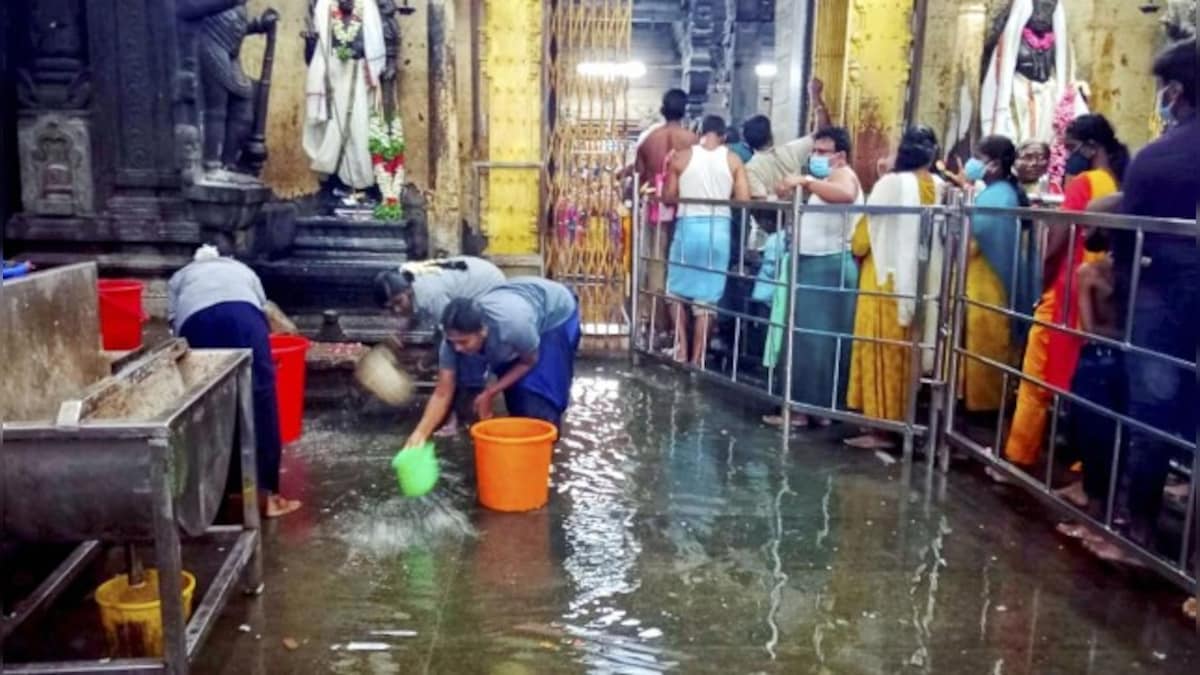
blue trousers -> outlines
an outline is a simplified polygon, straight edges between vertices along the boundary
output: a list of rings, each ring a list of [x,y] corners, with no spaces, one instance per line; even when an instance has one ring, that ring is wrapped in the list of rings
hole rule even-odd
[[[1067,431],[1070,447],[1080,453],[1083,466],[1083,486],[1088,497],[1100,503],[1106,503],[1109,492],[1116,434],[1115,421],[1081,405],[1072,405]],[[1123,353],[1106,345],[1092,343],[1083,347],[1072,381],[1072,393],[1115,412],[1123,413],[1127,409],[1126,400],[1127,392]],[[1128,456],[1123,448],[1122,457]]]
[[[1194,241],[1179,239],[1178,246],[1159,247],[1149,255],[1150,264],[1144,271],[1133,309],[1133,344],[1194,362],[1200,337],[1200,254]],[[1196,372],[1143,354],[1129,353],[1126,357],[1129,415],[1146,424],[1195,442],[1200,399],[1197,395]],[[1140,432],[1131,432],[1129,449],[1129,505],[1135,533],[1146,543],[1156,524],[1162,504],[1162,494],[1171,458],[1177,455],[1190,463],[1191,457],[1176,446]]]
[[[278,493],[282,446],[279,427],[274,364],[271,357],[268,322],[262,310],[252,304],[244,302],[228,302],[218,304],[200,311],[188,318],[180,328],[180,336],[187,339],[190,347],[200,349],[251,349],[253,354],[252,367],[252,383],[258,481],[259,489]],[[230,484],[240,491],[241,466],[237,453],[241,431],[239,427],[235,435],[234,456],[230,471]]]
[[[532,370],[505,392],[505,402],[510,415],[544,420],[561,427],[562,418],[569,404],[575,357],[581,340],[580,312],[576,309],[569,320],[562,325],[541,335],[537,362]],[[497,367],[498,375],[503,376],[516,362]]]

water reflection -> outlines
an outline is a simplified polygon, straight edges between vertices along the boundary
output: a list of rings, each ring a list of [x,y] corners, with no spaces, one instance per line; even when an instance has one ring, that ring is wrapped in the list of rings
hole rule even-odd
[[[550,506],[528,514],[498,514],[475,506],[470,451],[464,440],[440,446],[446,482],[426,500],[400,500],[385,466],[404,429],[394,422],[372,429],[345,423],[314,427],[335,449],[301,446],[319,515],[310,537],[270,539],[266,621],[261,641],[226,626],[215,636],[224,658],[196,665],[203,672],[267,672],[703,673],[782,672],[791,673],[1128,672],[1159,664],[1176,671],[1200,654],[1187,626],[1173,617],[1179,604],[1064,549],[1052,533],[1005,503],[996,489],[967,474],[951,474],[950,481],[910,481],[912,466],[846,450],[814,432],[782,450],[777,431],[758,425],[758,411],[665,370],[609,367],[581,371],[564,436],[556,452]],[[350,643],[386,643],[385,652],[347,652]],[[295,653],[280,646],[284,636],[302,641]]]
[[[628,672],[658,672],[661,667],[653,649],[638,647],[636,637],[655,626],[643,624],[653,619],[637,617],[623,604],[623,597],[638,590],[639,581],[635,568],[643,548],[634,528],[638,513],[636,477],[641,467],[638,446],[625,422],[632,417],[630,407],[645,403],[645,399],[622,397],[623,385],[620,379],[599,374],[576,379],[574,401],[564,445],[566,451],[556,464],[555,478],[563,512],[561,524],[566,553],[562,565],[571,582],[571,593],[562,617],[567,634],[575,638],[581,661],[596,668],[619,667]]]

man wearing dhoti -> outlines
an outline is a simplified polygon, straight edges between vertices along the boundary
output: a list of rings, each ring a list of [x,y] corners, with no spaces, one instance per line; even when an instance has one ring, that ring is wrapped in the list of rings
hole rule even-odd
[[[318,39],[309,66],[306,83],[306,117],[303,139],[304,150],[312,160],[311,170],[324,175],[336,174],[345,185],[361,190],[376,184],[369,142],[371,111],[386,63],[386,56],[383,26],[376,0],[316,0],[313,11],[313,29]]]

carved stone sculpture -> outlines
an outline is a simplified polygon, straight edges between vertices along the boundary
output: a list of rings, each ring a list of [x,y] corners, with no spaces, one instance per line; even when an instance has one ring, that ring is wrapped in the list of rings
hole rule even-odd
[[[22,199],[27,211],[38,215],[71,216],[89,213],[94,210],[88,104],[91,97],[91,85],[86,62],[85,30],[80,0],[42,0],[31,5],[28,39],[32,52],[25,68],[17,72],[17,98],[21,108],[18,123],[18,153],[20,162]]]
[[[259,101],[259,83],[251,79],[240,66],[240,47],[247,35],[271,33],[279,15],[270,9],[258,19],[250,20],[245,7],[246,0],[176,0],[180,18],[189,23],[194,37],[199,104],[203,112],[201,128],[203,168],[210,173],[218,170],[250,172],[251,159],[243,155],[256,123],[256,107]]]
[[[22,199],[27,211],[41,215],[68,216],[87,214],[94,209],[89,135],[86,121],[77,116],[57,113],[43,113],[34,118],[22,120],[18,134],[20,152],[22,183]]]
[[[30,62],[31,68],[18,71],[18,100],[24,109],[84,109],[91,97],[91,84],[85,61],[85,35],[80,0],[40,0],[31,6],[30,42],[34,52]]]

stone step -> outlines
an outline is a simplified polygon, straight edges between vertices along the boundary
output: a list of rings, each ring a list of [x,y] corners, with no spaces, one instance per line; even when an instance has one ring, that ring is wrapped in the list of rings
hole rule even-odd
[[[301,229],[293,241],[292,252],[297,255],[316,253],[323,255],[330,254],[363,252],[403,256],[408,249],[408,242],[404,239],[395,239],[376,237],[365,237],[349,238],[338,236],[327,236],[311,234]]]

